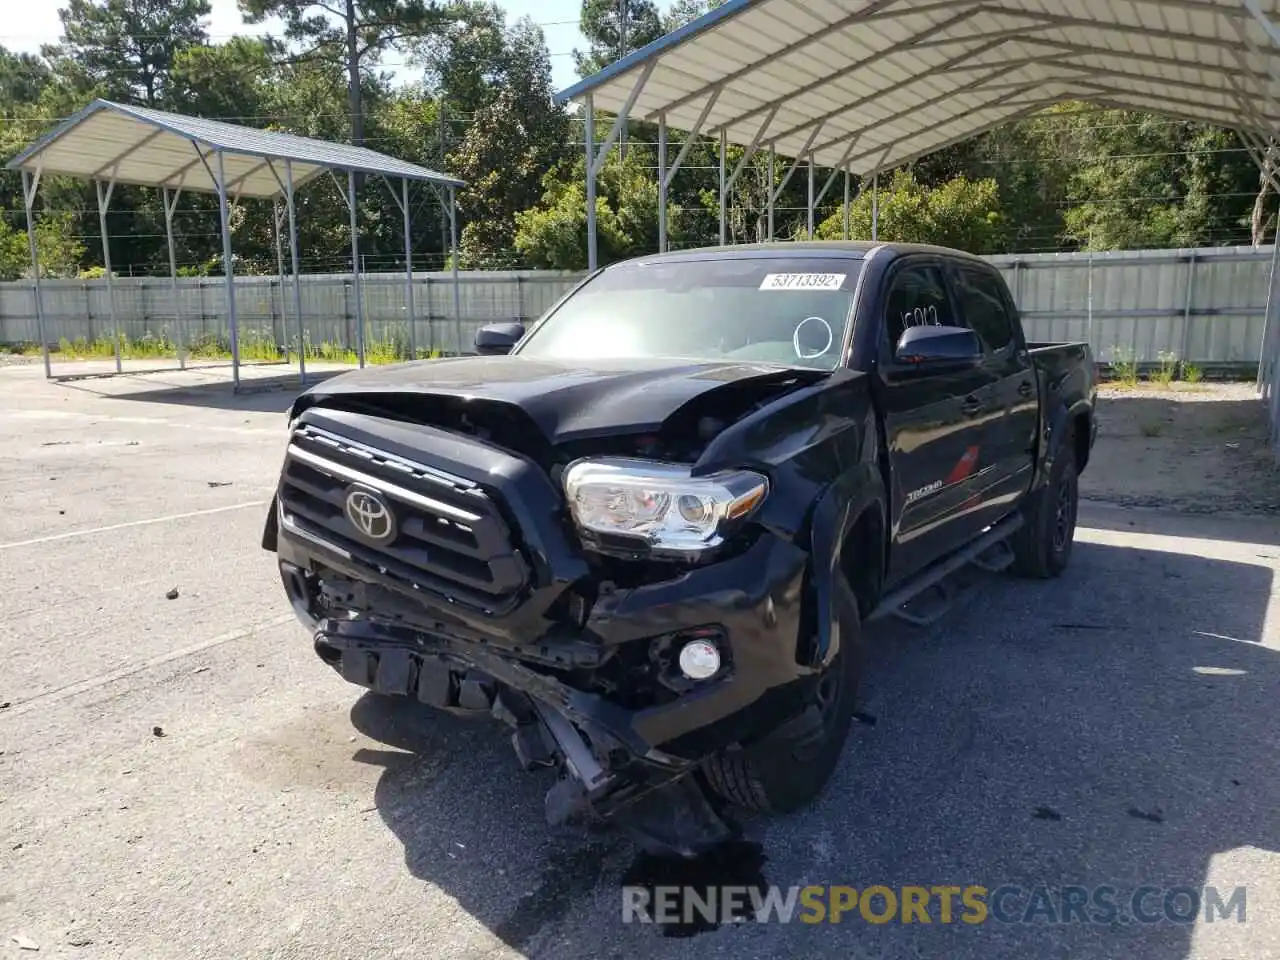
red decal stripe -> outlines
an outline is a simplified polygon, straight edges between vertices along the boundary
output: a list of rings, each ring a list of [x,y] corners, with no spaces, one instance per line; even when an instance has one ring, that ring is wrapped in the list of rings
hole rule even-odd
[[[963,481],[971,475],[978,460],[979,446],[969,446],[944,482],[949,485]]]

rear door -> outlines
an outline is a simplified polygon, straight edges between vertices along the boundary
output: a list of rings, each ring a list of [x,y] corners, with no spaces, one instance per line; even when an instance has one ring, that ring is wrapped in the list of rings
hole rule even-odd
[[[875,386],[884,421],[892,484],[892,516],[896,517],[888,580],[896,583],[973,537],[982,528],[966,509],[971,496],[969,465],[979,445],[983,412],[990,411],[994,398],[992,378],[981,363],[923,367],[895,363],[894,348],[904,329],[914,324],[963,325],[948,291],[944,261],[935,256],[905,257],[886,278],[885,311]]]
[[[981,451],[972,466],[971,507],[976,507],[983,527],[1009,512],[1030,484],[1034,464],[1038,411],[1035,371],[1013,311],[1012,301],[1000,276],[988,266],[957,259],[949,264],[953,295],[965,325],[976,331],[986,350],[983,366],[991,382],[992,406],[982,419],[978,440]]]

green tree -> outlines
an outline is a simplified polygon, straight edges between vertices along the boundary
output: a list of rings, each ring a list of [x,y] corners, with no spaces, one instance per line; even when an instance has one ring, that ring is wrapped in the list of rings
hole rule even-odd
[[[85,248],[75,236],[74,223],[71,214],[62,214],[38,216],[35,233],[39,251],[41,278],[76,277]],[[4,218],[0,218],[0,281],[10,281],[31,276],[31,268],[28,239],[25,227],[19,228],[10,225]]]
[[[723,4],[726,0],[676,0],[663,17],[663,29],[665,33],[669,33],[695,20]]]
[[[318,0],[239,0],[240,9],[250,23],[260,23],[268,17],[277,17],[284,21],[286,39],[296,48],[289,58],[291,62],[318,61],[341,68],[346,78],[351,144],[365,144],[366,107],[364,97],[366,76],[385,51],[395,46],[407,46],[410,39],[436,31],[452,20],[455,14],[452,5],[428,0],[335,0],[331,3]]]
[[[493,101],[479,110],[456,153],[450,157],[451,170],[467,183],[459,195],[460,207],[467,220],[462,237],[463,257],[468,266],[505,263],[514,245],[517,213],[537,203],[545,171],[556,166],[566,153],[569,128],[567,115],[553,103],[550,56],[541,29],[525,17],[507,33],[500,63],[499,92]]]
[[[1084,112],[1064,106],[1030,122],[1041,131],[1041,151],[1067,158],[1058,171],[1063,183],[1063,241],[1083,249],[1136,249],[1209,244],[1245,240],[1249,237],[1248,194],[1257,177],[1233,134],[1200,124],[1174,121],[1159,116],[1133,111]]]
[[[212,11],[208,0],[170,0],[162,3],[145,0],[70,0],[68,7],[58,10],[64,33],[60,44],[43,49],[45,57],[82,92],[98,91],[112,99],[154,107],[163,106],[174,58],[186,47],[204,42],[207,37],[201,20]]]
[[[504,11],[497,3],[472,0],[459,6],[457,18],[437,34],[418,42],[417,59],[426,66],[428,83],[447,103],[454,116],[471,117],[494,99],[497,87],[502,81],[507,53],[506,18]]]
[[[888,241],[938,244],[980,254],[999,253],[1001,236],[998,186],[993,179],[974,181],[959,177],[933,188],[922,185],[910,170],[896,170],[887,186],[882,182],[879,194],[879,238]],[[865,191],[850,205],[850,236],[854,239],[870,239],[872,230],[872,196]],[[820,239],[834,239],[843,236],[843,209],[822,222],[815,232]]]
[[[575,50],[573,54],[579,75],[585,77],[595,73],[619,59],[625,54],[636,50],[659,38],[664,32],[662,19],[653,0],[582,0],[579,27],[589,44],[586,51]]]
[[[580,270],[587,266],[587,227],[584,159],[560,170],[549,172],[544,181],[545,193],[537,206],[516,215],[515,246],[532,268]],[[606,263],[656,250],[658,186],[634,155],[623,162],[616,159],[606,165],[599,179],[596,205],[598,249],[601,262]],[[670,237],[678,245],[683,236],[681,211],[669,205],[668,214]]]
[[[266,101],[275,78],[273,64],[266,45],[262,40],[237,35],[223,44],[192,46],[178,52],[172,65],[170,106],[177,111],[200,116],[235,120],[251,125],[260,125]]]
[[[0,102],[8,108],[16,104],[33,104],[38,102],[42,88],[51,81],[51,71],[47,64],[38,57],[25,53],[13,53],[0,44]]]

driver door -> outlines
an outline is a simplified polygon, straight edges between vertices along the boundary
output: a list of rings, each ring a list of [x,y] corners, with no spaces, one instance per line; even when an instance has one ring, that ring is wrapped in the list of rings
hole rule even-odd
[[[941,261],[932,257],[905,258],[888,274],[883,302],[886,313],[874,388],[884,420],[891,477],[892,548],[888,576],[890,584],[902,581],[946,553],[961,546],[979,532],[979,522],[971,509],[971,479],[981,455],[982,411],[990,404],[993,385],[981,364],[922,367],[897,362],[893,357],[898,339],[908,326],[925,324],[965,326],[953,304]]]

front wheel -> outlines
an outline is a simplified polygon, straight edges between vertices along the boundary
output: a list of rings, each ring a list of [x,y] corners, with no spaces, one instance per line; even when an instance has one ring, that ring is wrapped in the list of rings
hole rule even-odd
[[[1067,566],[1072,551],[1078,511],[1078,475],[1075,463],[1073,437],[1067,436],[1051,469],[1049,481],[1043,488],[1032,495],[1024,509],[1024,525],[1013,535],[1012,544],[1015,556],[1013,571],[1018,576],[1045,579],[1059,576]]]
[[[777,813],[793,811],[813,800],[822,791],[838,763],[855,711],[855,696],[860,672],[858,654],[860,627],[857,602],[847,585],[841,584],[840,645],[838,653],[816,681],[806,708],[809,720],[795,736],[777,736],[763,744],[743,749],[732,749],[711,757],[703,769],[710,787],[727,802],[748,810]]]

